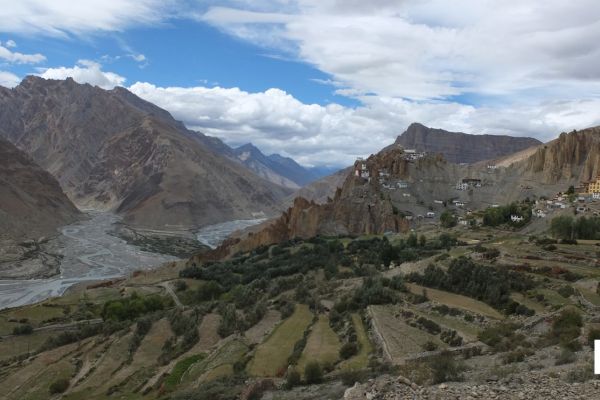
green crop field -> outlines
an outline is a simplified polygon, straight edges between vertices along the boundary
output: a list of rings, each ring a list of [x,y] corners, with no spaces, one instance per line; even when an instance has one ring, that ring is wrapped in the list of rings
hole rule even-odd
[[[297,305],[294,313],[277,327],[266,341],[258,347],[253,358],[248,365],[248,374],[255,376],[276,376],[279,371],[287,366],[287,359],[292,354],[295,343],[302,338],[304,331],[308,327],[312,320],[313,316],[306,305]]]

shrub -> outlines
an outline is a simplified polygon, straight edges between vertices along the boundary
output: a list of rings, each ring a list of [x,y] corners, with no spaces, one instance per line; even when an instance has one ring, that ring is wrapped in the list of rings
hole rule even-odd
[[[185,281],[181,280],[178,280],[174,282],[174,287],[176,291],[183,291],[187,289],[188,287],[187,283]]]
[[[558,342],[564,344],[570,342],[579,337],[583,322],[581,316],[577,311],[570,309],[566,309],[554,320],[549,334],[554,343]]]
[[[570,383],[576,383],[574,382],[582,383],[595,378],[596,377],[593,372],[592,368],[586,366],[583,367],[577,368],[569,371],[566,377],[566,381]]]
[[[299,385],[301,381],[301,377],[299,372],[295,369],[294,368],[290,368],[287,373],[286,376],[286,380],[285,385],[287,389],[291,389],[294,387]]]
[[[339,352],[341,358],[344,359],[348,359],[353,356],[357,354],[359,349],[357,344],[354,342],[346,342],[341,348]]]
[[[422,326],[425,330],[431,334],[435,335],[441,332],[441,328],[438,324],[433,321],[423,317],[419,317],[417,320],[417,323]]]
[[[23,325],[19,325],[14,327],[13,330],[13,335],[27,335],[33,333],[33,327],[29,324],[25,324]]]
[[[576,356],[575,353],[570,350],[566,349],[563,349],[555,361],[555,365],[562,365],[572,363],[576,360]]]
[[[437,350],[438,347],[437,344],[431,341],[426,341],[422,346],[423,350],[428,351],[433,351]]]
[[[49,387],[49,393],[52,394],[56,394],[63,393],[68,389],[69,385],[69,380],[64,378],[60,378],[51,383]]]
[[[600,329],[595,328],[591,328],[588,333],[587,338],[587,342],[590,346],[590,347],[594,348],[594,340],[600,340]]]
[[[436,384],[448,381],[458,381],[462,380],[462,372],[465,368],[456,362],[450,352],[444,351],[439,355],[430,359],[429,366],[432,371],[432,375],[433,383]]]
[[[574,294],[575,292],[575,290],[569,285],[563,285],[565,286],[561,286],[557,291],[562,297],[567,298]]]
[[[341,373],[340,376],[343,384],[348,387],[352,386],[357,382],[362,382],[365,378],[365,373],[357,370],[346,370]]]
[[[514,350],[507,353],[503,355],[502,360],[503,364],[507,364],[524,361],[526,357],[532,354],[532,351],[528,349],[519,348],[519,349]]]
[[[323,371],[320,364],[316,361],[310,361],[306,366],[304,372],[305,379],[307,384],[314,384],[321,383],[323,379]]]

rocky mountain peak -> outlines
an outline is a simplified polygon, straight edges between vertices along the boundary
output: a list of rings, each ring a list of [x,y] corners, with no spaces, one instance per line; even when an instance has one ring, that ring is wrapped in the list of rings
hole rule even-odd
[[[440,129],[431,128],[416,122],[409,125],[405,132],[396,139],[395,144],[400,145],[407,149],[414,149],[419,152],[440,153],[449,161],[455,163],[474,163],[480,161],[494,159],[520,151],[527,148],[542,144],[537,139],[525,137],[515,137],[503,135],[473,135],[460,132],[451,132]]]

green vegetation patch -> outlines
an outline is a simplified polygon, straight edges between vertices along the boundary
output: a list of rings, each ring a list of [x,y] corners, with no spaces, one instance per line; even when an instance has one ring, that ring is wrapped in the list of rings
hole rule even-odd
[[[306,364],[310,361],[316,361],[323,365],[333,365],[338,360],[339,352],[341,346],[340,341],[337,335],[331,328],[329,324],[329,318],[324,315],[320,315],[317,321],[312,328],[302,355],[298,363],[299,370],[303,371]]]
[[[165,380],[165,389],[169,391],[173,390],[180,382],[182,377],[187,370],[193,365],[204,359],[207,356],[204,354],[197,354],[188,357],[176,363],[176,364],[171,372]]]

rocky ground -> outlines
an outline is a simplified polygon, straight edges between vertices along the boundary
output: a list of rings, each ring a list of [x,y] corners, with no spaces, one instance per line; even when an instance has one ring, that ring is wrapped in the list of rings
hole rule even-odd
[[[34,279],[47,278],[56,275],[60,273],[60,265],[61,255],[49,248],[47,239],[43,239],[39,241],[29,240],[18,243],[11,241],[4,241],[0,243],[0,279]]]
[[[109,233],[124,240],[129,244],[140,247],[144,251],[162,254],[166,254],[180,258],[184,258],[189,257],[194,254],[201,253],[209,249],[210,247],[196,240],[190,233],[189,236],[172,234],[168,232],[148,231],[143,231],[135,230],[123,224],[116,224],[114,229]]]
[[[593,380],[582,383],[568,383],[559,377],[537,371],[503,379],[498,381],[479,385],[467,383],[444,383],[437,386],[421,387],[403,377],[382,376],[362,384],[358,383],[345,391],[343,400],[385,400],[418,399],[428,400],[439,399],[463,399],[467,400],[480,399],[525,399],[529,400],[564,399],[595,399],[600,398],[600,380]]]

